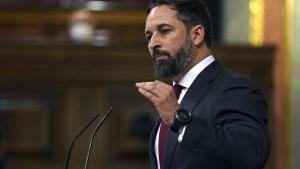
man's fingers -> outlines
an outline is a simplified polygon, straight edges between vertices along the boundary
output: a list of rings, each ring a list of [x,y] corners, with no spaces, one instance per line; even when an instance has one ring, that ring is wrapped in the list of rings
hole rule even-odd
[[[139,88],[141,88],[148,91],[149,92],[157,96],[158,96],[158,93],[160,92],[157,91],[158,87],[157,88],[156,82],[142,82],[140,83],[136,83],[136,86]]]
[[[141,83],[136,83],[136,85],[137,87],[146,89],[150,91],[152,91],[154,89],[155,85],[154,83],[156,82],[139,82]]]
[[[143,88],[138,88],[138,91],[152,102],[155,103],[156,99],[157,101],[157,96],[151,92]]]
[[[136,83],[136,85],[138,88],[142,88],[146,90],[147,90],[152,93],[158,97],[159,97],[166,94],[170,91],[173,91],[172,87],[169,85],[163,82],[157,80],[153,82],[146,82]]]
[[[167,92],[165,91],[173,90],[172,87],[171,85],[170,87],[170,85],[160,81],[156,80],[155,82],[156,86],[159,86],[157,90],[159,91],[157,92]]]

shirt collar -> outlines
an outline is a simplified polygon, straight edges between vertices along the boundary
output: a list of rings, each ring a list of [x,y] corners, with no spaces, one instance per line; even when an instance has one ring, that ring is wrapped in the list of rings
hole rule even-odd
[[[188,71],[181,79],[178,83],[179,85],[183,86],[183,87],[188,89],[196,78],[201,71],[202,73],[203,69],[204,69],[216,59],[211,55],[210,55],[204,59],[197,64]],[[173,86],[175,83],[176,82],[173,82]]]

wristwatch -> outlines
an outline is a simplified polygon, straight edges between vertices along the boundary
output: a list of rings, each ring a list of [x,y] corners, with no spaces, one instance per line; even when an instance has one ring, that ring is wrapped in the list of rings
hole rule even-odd
[[[178,132],[180,128],[190,123],[192,119],[191,113],[185,109],[181,108],[177,110],[174,115],[174,120],[171,126],[171,128],[174,132]]]

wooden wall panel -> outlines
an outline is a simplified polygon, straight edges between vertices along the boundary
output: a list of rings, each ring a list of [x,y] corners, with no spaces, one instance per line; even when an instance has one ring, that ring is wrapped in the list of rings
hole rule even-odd
[[[104,112],[111,104],[116,106],[115,113],[99,135],[95,153],[91,159],[94,166],[101,165],[113,169],[123,166],[130,168],[148,168],[147,140],[142,141],[137,139],[127,141],[138,143],[130,149],[126,149],[126,144],[120,144],[117,138],[129,138],[124,134],[116,135],[120,128],[115,127],[128,123],[122,114],[130,112],[143,112],[146,106],[150,111],[153,109],[146,99],[140,96],[133,85],[137,81],[154,80],[151,59],[145,48],[141,46],[105,47],[97,47],[82,45],[17,45],[10,44],[2,46],[2,54],[0,58],[0,68],[1,76],[0,95],[5,96],[12,96],[18,97],[22,93],[34,96],[42,95],[55,98],[53,103],[52,117],[49,123],[52,129],[48,133],[52,136],[50,141],[51,147],[50,154],[42,157],[32,156],[31,160],[24,160],[29,155],[24,153],[21,157],[24,161],[19,161],[20,158],[12,160],[11,169],[16,169],[23,165],[31,169],[40,168],[44,165],[63,167],[68,144],[77,131],[92,114],[98,111]],[[270,104],[273,90],[272,69],[272,62],[274,49],[270,47],[258,48],[235,46],[216,46],[213,50],[216,57],[226,66],[251,78],[262,88],[267,97]],[[72,166],[78,169],[82,165],[87,143],[88,135],[85,135],[74,150],[75,154],[72,158]],[[273,112],[270,112],[270,128],[273,128]]]

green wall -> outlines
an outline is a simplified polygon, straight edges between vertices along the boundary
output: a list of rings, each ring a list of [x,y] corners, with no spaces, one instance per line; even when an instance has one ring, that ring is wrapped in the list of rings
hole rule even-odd
[[[242,45],[249,44],[249,0],[224,0],[223,11],[224,22],[223,29],[224,34],[223,35],[223,42],[226,44],[232,44],[236,45],[238,44]]]

